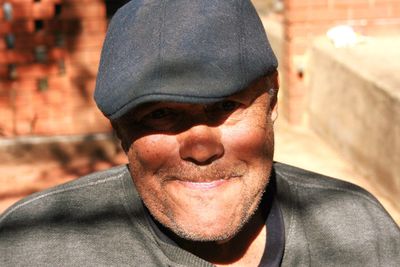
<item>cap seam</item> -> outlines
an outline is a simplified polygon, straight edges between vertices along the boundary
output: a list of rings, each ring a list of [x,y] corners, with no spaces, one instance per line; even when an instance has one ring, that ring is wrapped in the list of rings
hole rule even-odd
[[[244,48],[243,49],[244,43],[244,28],[243,23],[244,25],[245,21],[243,18],[243,5],[244,1],[242,1],[238,0],[237,3],[239,3],[239,24],[240,32],[239,41],[240,65],[241,71],[244,76],[246,80],[244,81],[243,79],[241,82],[241,87],[243,88],[245,84],[247,84],[247,74],[245,69]]]
[[[159,52],[158,59],[159,57],[160,66],[163,66],[164,62],[163,54],[164,36],[165,23],[166,11],[166,0],[163,0],[161,4],[162,4],[160,20],[160,25],[159,44]],[[158,72],[158,77],[159,87],[160,89],[162,85],[163,73],[163,68],[161,67]]]

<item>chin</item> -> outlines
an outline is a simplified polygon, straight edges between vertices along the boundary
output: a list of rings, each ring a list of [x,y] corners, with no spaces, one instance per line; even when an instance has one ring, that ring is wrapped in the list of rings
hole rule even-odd
[[[208,242],[213,241],[228,241],[237,235],[249,221],[253,216],[258,207],[262,197],[262,194],[255,198],[251,205],[243,206],[240,210],[224,215],[220,214],[214,217],[210,216],[209,217],[199,216],[195,214],[186,214],[186,216],[172,218],[162,222],[163,225],[175,234],[181,238],[192,241]]]
[[[239,225],[232,227],[227,228],[226,225],[221,225],[221,227],[216,227],[213,229],[208,228],[206,233],[204,227],[200,227],[199,229],[184,229],[181,227],[171,227],[170,231],[172,231],[181,238],[192,241],[202,242],[219,241],[227,241],[233,237],[239,232],[243,225]]]

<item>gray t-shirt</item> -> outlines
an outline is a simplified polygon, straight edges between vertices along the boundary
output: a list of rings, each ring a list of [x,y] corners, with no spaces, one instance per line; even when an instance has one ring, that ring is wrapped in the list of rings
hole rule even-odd
[[[71,182],[30,196],[17,203],[0,216],[0,266],[212,266],[211,264],[178,247],[160,239],[149,224],[141,201],[136,191],[126,166],[120,166],[106,171],[94,173]],[[279,163],[274,163],[274,169],[276,184],[276,197],[283,216],[285,239],[281,266],[397,266],[400,261],[400,232],[398,227],[374,197],[357,186]]]

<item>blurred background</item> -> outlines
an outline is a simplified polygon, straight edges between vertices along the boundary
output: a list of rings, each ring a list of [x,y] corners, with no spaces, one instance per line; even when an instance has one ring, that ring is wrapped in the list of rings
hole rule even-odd
[[[252,0],[260,15],[280,64],[279,120],[276,124],[276,160],[356,183],[375,195],[396,221],[400,225],[400,77],[400,0]],[[109,20],[118,8],[128,0],[0,0],[0,213],[28,194],[65,182],[94,171],[125,163],[125,158],[108,122],[96,108],[92,97],[102,44]]]

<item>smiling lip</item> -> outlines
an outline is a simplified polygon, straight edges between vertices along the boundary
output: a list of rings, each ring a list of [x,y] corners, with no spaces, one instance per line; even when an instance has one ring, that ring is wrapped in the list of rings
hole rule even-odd
[[[224,179],[221,179],[217,180],[209,182],[197,182],[183,181],[179,181],[180,183],[189,188],[194,189],[210,189],[215,188],[227,182],[228,181]]]

